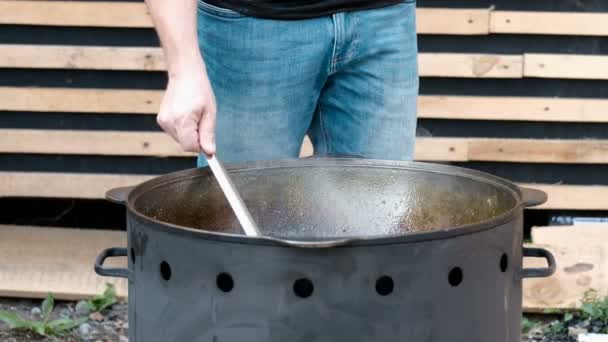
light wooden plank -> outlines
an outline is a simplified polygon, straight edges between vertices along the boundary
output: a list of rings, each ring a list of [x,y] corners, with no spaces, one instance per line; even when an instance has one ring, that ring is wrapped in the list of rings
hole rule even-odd
[[[38,68],[71,69],[122,70],[155,71],[163,71],[165,67],[163,54],[161,48],[151,47],[106,47],[84,46],[34,45],[6,44],[0,46],[0,67],[7,68]],[[511,55],[466,54],[444,53],[421,53],[419,57],[420,63],[420,76],[427,77],[479,77],[522,78],[522,56]]]
[[[599,164],[608,163],[608,140],[571,140],[484,138],[447,138],[417,137],[414,158],[420,161],[451,161],[455,162],[472,161],[488,161],[542,163],[590,163]],[[0,129],[0,153],[68,154],[171,157],[194,157],[195,153],[185,153],[171,137],[163,132],[95,131],[47,130],[23,129]],[[313,155],[312,143],[306,137],[301,150],[301,157]]]
[[[177,157],[196,156],[192,153],[184,153],[176,142],[168,135],[163,132],[96,131],[44,130],[22,129],[0,129],[0,153],[72,154],[95,155]],[[449,160],[454,161],[467,161],[467,139],[455,138],[417,138],[415,156],[418,160],[433,161]],[[313,148],[307,136],[302,144],[300,157],[312,156]]]
[[[563,309],[573,309],[579,307],[584,292],[592,288],[605,294],[608,288],[606,284],[607,254],[608,250],[603,247],[590,243],[583,245],[576,244],[566,245],[558,245],[540,244],[535,243],[536,246],[545,248],[555,255],[557,266],[555,274],[547,278],[532,278],[523,280],[523,302],[524,310],[528,312],[541,312],[546,308]],[[529,267],[546,267],[546,261],[536,258],[525,258],[524,266]]]
[[[556,98],[534,97],[503,97],[489,96],[485,97],[475,96],[435,96],[421,95],[419,99],[419,118],[479,120],[545,121],[560,122],[608,122],[608,100],[602,99]]]
[[[442,161],[463,162],[468,160],[468,143],[467,138],[441,138],[417,137],[415,144],[414,159],[418,161],[425,161],[429,162],[436,161]]]
[[[123,279],[102,277],[95,273],[93,267],[96,256],[104,249],[111,247],[126,247],[126,232],[117,231],[18,226],[0,226],[0,259],[8,262],[0,262],[0,296],[26,298],[43,298],[50,292],[58,299],[72,300],[88,298],[103,292],[106,282],[116,285],[117,295],[124,299],[127,295],[127,281]],[[107,260],[107,265],[111,267],[126,267],[127,258],[112,258]]]
[[[76,173],[10,172],[0,172],[0,197],[9,197],[13,196],[20,197],[66,198],[87,198],[96,199],[105,198],[105,193],[112,188],[136,185],[154,177],[147,175],[92,174]]]
[[[594,223],[592,224],[580,224],[568,226],[533,227],[531,231],[531,235],[533,243],[538,243],[554,245],[576,245],[583,246],[586,244],[598,244],[608,249],[608,223]]]
[[[470,161],[490,161],[513,162],[538,163],[592,163],[603,164],[608,163],[608,140],[566,140],[532,139],[493,139],[474,138],[469,139],[468,150],[468,157]]]
[[[582,55],[554,54],[524,54],[524,77],[578,79],[587,79],[608,80],[608,56]]]
[[[79,46],[39,45],[5,44],[0,46],[0,67],[7,68],[36,68],[69,69],[116,70],[163,71],[165,67],[162,49],[154,47],[113,47]]]
[[[142,114],[156,114],[162,99],[163,91],[153,90],[94,89],[50,88],[16,87],[0,87],[0,110],[11,111],[63,112],[96,113],[119,113]]]
[[[525,183],[520,185],[544,191],[548,194],[548,202],[532,209],[557,209],[580,210],[608,210],[608,186],[598,185],[572,185],[550,184],[527,184]]]
[[[113,27],[152,28],[152,22],[145,3],[96,1],[41,1],[19,0],[0,0],[0,24],[42,25],[51,26]],[[468,35],[489,34],[490,9],[417,8],[417,33],[422,34],[449,34]]]
[[[437,96],[421,95],[419,99],[419,118],[471,120],[553,121],[562,122],[608,122],[608,100],[603,99],[524,97]],[[117,113],[156,114],[164,91],[156,90],[87,89],[61,88],[12,87],[0,87],[0,110],[9,111],[69,112],[88,113]]]
[[[597,36],[604,36],[608,35],[608,13],[557,12],[525,11],[492,11],[490,15],[490,32],[504,34],[532,34],[555,35],[574,35]]]
[[[136,2],[74,1],[51,1],[3,0],[0,4],[0,24],[44,25],[51,26],[75,26],[143,28],[152,27],[152,23],[145,4]]]
[[[436,8],[417,8],[417,30],[418,34],[443,34],[466,35],[485,35],[489,33],[490,9],[458,9]]]
[[[475,161],[488,161],[542,163],[590,163],[599,164],[608,163],[608,140],[560,140],[538,139],[480,138],[449,138],[417,137],[415,149],[415,159],[421,161],[450,161],[454,162]],[[194,157],[195,153],[185,153],[171,137],[163,132],[95,131],[47,130],[23,129],[0,129],[0,153],[68,154],[93,155],[142,156],[171,157]],[[301,150],[301,157],[310,156],[313,152],[312,144],[306,137]]]
[[[160,157],[175,156],[195,156],[191,153],[184,153],[176,142],[167,134],[163,132],[139,132],[117,131],[82,131],[56,130],[0,129],[0,153],[29,153],[52,154],[66,154],[136,156],[156,156]]]
[[[608,276],[606,272],[608,268],[608,226],[602,225],[589,224],[569,227],[536,227],[532,229],[533,244],[550,250],[554,254],[557,266],[556,273],[552,276],[547,278],[527,279],[523,280],[524,304],[524,310],[539,312],[547,308],[562,309],[579,309],[584,292],[595,289],[601,295],[608,295]],[[524,263],[527,267],[543,267],[545,262],[541,259],[525,258]]]
[[[479,78],[521,78],[523,74],[523,57],[519,55],[474,54],[456,53],[419,53],[419,72],[422,77],[456,77]]]

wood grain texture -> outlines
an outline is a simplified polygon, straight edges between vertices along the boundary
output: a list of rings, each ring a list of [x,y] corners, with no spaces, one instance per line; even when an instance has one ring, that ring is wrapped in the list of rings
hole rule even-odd
[[[548,201],[545,203],[532,209],[547,209],[582,210],[608,210],[608,186],[594,185],[573,185],[551,184],[531,184],[525,183],[520,185],[527,187],[534,188],[548,193]]]
[[[148,175],[95,174],[71,173],[37,172],[0,172],[0,197],[31,197],[54,198],[80,198],[101,199],[105,198],[105,193],[112,188],[137,185],[153,177]]]
[[[415,149],[415,159],[419,161],[449,161],[453,162],[484,161],[535,163],[602,164],[608,163],[608,140],[559,140],[537,139],[483,138],[445,138],[417,137]],[[114,156],[196,157],[196,154],[183,152],[180,146],[168,135],[163,132],[93,131],[10,129],[0,129],[0,153],[103,155]],[[301,150],[300,157],[313,155],[313,147],[309,139],[305,138]]]
[[[88,46],[46,45],[4,44],[0,46],[0,68],[30,68],[53,69],[78,69],[101,70],[125,70],[148,71],[165,71],[165,65],[161,48],[149,47],[110,47]]]
[[[523,280],[524,310],[531,312],[541,312],[546,308],[561,309],[572,309],[579,308],[584,294],[587,290],[595,290],[601,295],[608,295],[608,239],[608,225],[589,224],[574,226],[536,227],[532,229],[533,244],[547,249],[553,253],[556,259],[557,269],[553,276],[546,278],[527,279]],[[541,259],[525,258],[524,263],[525,267],[543,267],[546,263]]]
[[[420,95],[418,117],[432,119],[479,120],[540,121],[555,122],[608,122],[608,100],[604,99],[529,97],[489,96],[452,96]],[[62,112],[87,113],[105,113],[156,114],[161,102],[163,90],[97,89],[17,87],[0,87],[0,110],[11,111]]]
[[[489,33],[490,13],[490,9],[460,9],[438,8],[417,8],[417,32],[420,34],[442,34],[465,35],[486,35]]]
[[[552,78],[569,79],[581,79],[608,80],[608,56],[586,55],[554,54],[524,54],[524,77]]]
[[[156,47],[110,47],[88,46],[47,45],[5,44],[0,46],[0,67],[5,68],[77,69],[106,70],[161,71],[165,70],[164,56],[161,49]],[[523,73],[523,57],[518,55],[469,54],[458,53],[420,53],[419,58],[420,68],[419,72],[421,77],[454,77],[477,78],[483,77],[502,78],[521,78]]]
[[[571,122],[608,122],[608,100],[602,99],[556,98],[534,97],[460,96],[435,96],[421,95],[419,99],[419,118],[473,120],[499,120],[524,121]]]
[[[107,27],[148,28],[153,26],[147,9],[144,3],[129,2],[79,1],[38,1],[16,0],[1,0],[0,5],[0,24],[36,25],[55,26]]]
[[[125,1],[121,2],[95,1],[40,1],[18,0],[0,0],[0,24],[36,25],[55,26],[102,27],[152,28],[152,21],[147,8],[143,2],[137,3]],[[490,9],[418,8],[417,13],[417,33],[422,34],[447,34],[470,35],[488,34],[490,21]]]
[[[605,36],[608,35],[608,13],[557,12],[529,11],[492,11],[490,15],[490,32],[501,34],[532,34],[555,35]]]
[[[489,161],[512,162],[535,163],[600,164],[608,163],[608,140],[562,140],[528,139],[494,139],[470,138],[468,145],[468,160],[473,161]]]
[[[46,130],[17,129],[0,129],[0,153],[70,154],[92,155],[145,156],[168,157],[195,157],[196,154],[183,152],[179,145],[168,135],[163,132],[96,131]],[[459,138],[417,138],[416,158],[420,160],[433,161],[445,160],[458,161],[467,161],[467,140]],[[301,149],[301,157],[309,156],[314,152],[310,141],[306,136]]]
[[[26,298],[44,298],[50,291],[57,299],[74,300],[88,298],[103,292],[106,283],[115,284],[119,298],[127,297],[127,281],[123,279],[102,277],[95,273],[93,267],[96,256],[104,249],[111,247],[126,247],[126,232],[118,231],[19,226],[9,226],[1,225],[0,230],[0,260],[5,260],[0,265],[0,296]],[[108,267],[126,267],[126,258],[111,258],[107,260]]]
[[[421,76],[426,77],[453,77],[476,78],[522,78],[523,74],[523,57],[519,55],[476,54],[454,53],[419,53],[419,71]]]
[[[0,110],[13,111],[58,112],[101,113],[157,114],[164,91],[154,90],[108,89],[49,88],[23,87],[0,87]]]

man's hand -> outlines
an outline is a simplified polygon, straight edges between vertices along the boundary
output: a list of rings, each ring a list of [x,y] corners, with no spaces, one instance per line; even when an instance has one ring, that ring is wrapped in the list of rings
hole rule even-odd
[[[206,71],[202,55],[199,49],[197,30],[197,0],[145,0],[149,10],[164,53],[169,80],[157,119],[158,124],[179,143],[184,150],[190,152],[203,152],[208,155],[215,155],[215,131],[216,101]]]
[[[209,81],[203,65],[195,67],[191,72],[180,75],[170,76],[168,84],[157,119],[158,124],[179,143],[184,151],[191,152],[203,152],[208,155],[214,155],[216,150],[215,143],[216,101]]]

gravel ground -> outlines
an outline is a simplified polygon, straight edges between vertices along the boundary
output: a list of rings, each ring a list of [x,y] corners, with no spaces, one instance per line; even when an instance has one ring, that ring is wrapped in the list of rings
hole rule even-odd
[[[13,330],[9,330],[7,325],[0,321],[0,341],[5,342],[37,341],[44,342],[48,341],[71,342],[81,341],[86,342],[127,342],[128,328],[127,316],[128,314],[127,304],[123,302],[116,303],[109,309],[107,309],[100,313],[90,313],[83,302],[72,302],[56,301],[54,310],[51,316],[51,320],[61,318],[77,319],[83,317],[88,317],[87,322],[74,329],[70,334],[55,339],[39,337],[38,335],[31,333]],[[39,320],[41,316],[40,307],[42,300],[26,300],[18,299],[0,298],[0,310],[3,310],[18,314],[22,317],[28,319]]]

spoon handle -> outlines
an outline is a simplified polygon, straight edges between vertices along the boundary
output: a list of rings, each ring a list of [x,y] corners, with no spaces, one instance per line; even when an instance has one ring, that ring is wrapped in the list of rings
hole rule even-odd
[[[262,236],[256,224],[233,183],[221,162],[217,159],[215,153],[212,157],[206,156],[208,164],[209,165],[235,214],[246,235],[251,236]]]

